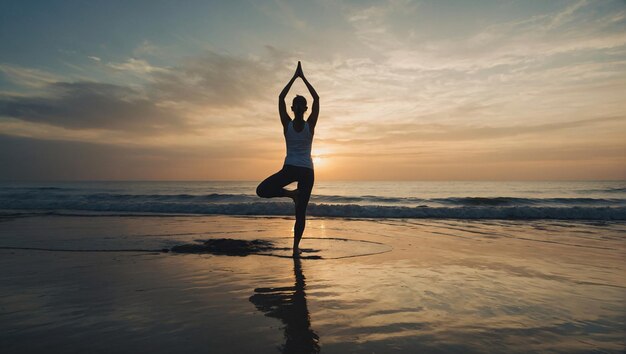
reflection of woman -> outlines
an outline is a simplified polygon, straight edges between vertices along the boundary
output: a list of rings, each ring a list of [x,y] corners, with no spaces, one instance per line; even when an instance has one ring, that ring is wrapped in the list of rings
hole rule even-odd
[[[285,339],[285,343],[282,349],[282,353],[296,353],[301,354],[320,353],[319,339],[318,335],[310,328],[310,318],[306,300],[305,287],[305,278],[303,274],[300,259],[296,257],[294,260],[294,267],[295,283],[293,287],[261,288],[255,289],[255,294],[250,297],[250,301],[260,310],[264,312],[266,316],[280,319],[284,323]]]
[[[287,155],[282,169],[278,172],[264,180],[257,188],[257,195],[264,198],[283,197],[292,198],[295,204],[295,212],[296,220],[294,230],[293,256],[299,256],[299,244],[305,228],[306,216],[306,211],[314,181],[314,173],[311,155],[311,146],[319,112],[319,96],[304,75],[299,61],[294,75],[279,95],[279,112],[287,147]],[[293,83],[298,77],[302,79],[313,98],[312,111],[307,120],[302,119],[307,109],[307,102],[304,97],[297,95],[293,100],[291,108],[294,114],[294,120],[288,115],[284,100]],[[295,181],[299,182],[296,190],[287,190],[283,187]]]

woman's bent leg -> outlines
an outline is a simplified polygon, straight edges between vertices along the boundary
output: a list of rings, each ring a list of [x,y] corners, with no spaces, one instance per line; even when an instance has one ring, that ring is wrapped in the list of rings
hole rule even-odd
[[[288,197],[290,192],[283,187],[295,181],[295,176],[289,173],[283,168],[278,172],[272,175],[259,184],[256,190],[257,195],[263,198],[284,197]]]
[[[293,251],[296,256],[299,252],[299,244],[304,232],[306,221],[306,211],[310,197],[314,182],[314,170],[306,168],[301,168],[301,172],[298,181],[298,199],[295,212],[296,220],[294,228],[294,238]]]

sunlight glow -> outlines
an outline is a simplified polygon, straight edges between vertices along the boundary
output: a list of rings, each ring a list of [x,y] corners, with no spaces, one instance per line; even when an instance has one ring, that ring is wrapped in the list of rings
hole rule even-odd
[[[324,147],[320,148],[314,145],[316,144],[314,143],[311,154],[313,161],[314,164],[316,168],[326,166],[328,161],[329,150],[328,149]]]

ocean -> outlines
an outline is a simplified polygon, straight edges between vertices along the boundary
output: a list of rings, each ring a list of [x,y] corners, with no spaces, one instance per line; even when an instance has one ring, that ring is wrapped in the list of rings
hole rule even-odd
[[[506,182],[462,181],[319,181],[315,185],[308,209],[309,216],[356,218],[423,218],[486,219],[626,220],[626,181],[560,181]],[[105,214],[121,215],[136,214],[253,215],[293,215],[293,205],[289,199],[263,199],[256,196],[255,192],[258,181],[90,181],[86,182],[0,182],[0,213],[4,215],[39,214],[79,215]]]

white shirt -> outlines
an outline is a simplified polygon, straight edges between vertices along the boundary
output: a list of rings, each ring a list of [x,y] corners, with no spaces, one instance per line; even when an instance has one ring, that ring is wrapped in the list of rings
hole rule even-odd
[[[287,153],[284,164],[309,168],[313,170],[313,162],[311,156],[311,151],[313,136],[311,133],[307,122],[306,121],[301,132],[296,132],[293,126],[293,121],[289,121],[285,136]]]

